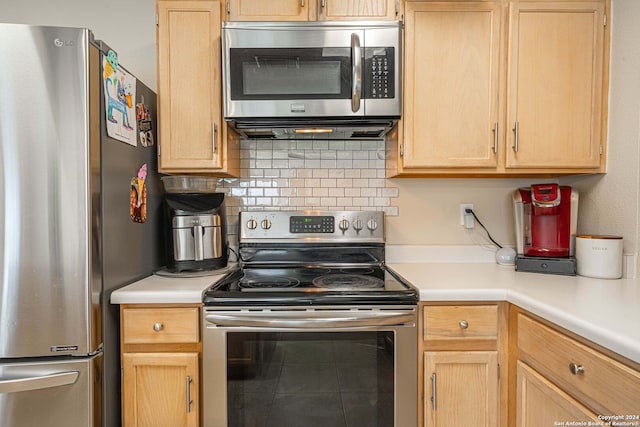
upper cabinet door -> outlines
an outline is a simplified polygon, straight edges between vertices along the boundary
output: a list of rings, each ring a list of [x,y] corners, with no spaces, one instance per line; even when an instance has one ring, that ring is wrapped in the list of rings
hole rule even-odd
[[[400,12],[400,0],[317,0],[319,4],[318,18],[324,20],[347,20],[358,19],[391,20],[398,19]]]
[[[511,2],[510,9],[508,92],[507,149],[506,168],[601,168],[604,35],[604,2],[550,2]]]
[[[221,25],[219,1],[201,1],[159,0],[157,4],[158,20],[158,87],[159,97],[160,149],[159,168],[161,172],[209,172],[219,170],[223,164],[223,154],[221,124],[221,64],[220,39]]]
[[[314,19],[316,17],[309,14],[315,4],[315,0],[227,0],[227,12],[229,21],[306,21]]]
[[[404,150],[402,165],[405,171],[424,169],[487,168],[496,168],[499,141],[497,132],[499,91],[500,15],[500,6],[498,2],[453,2],[449,3],[409,2],[405,4],[405,28],[404,107],[403,111],[404,133]]]

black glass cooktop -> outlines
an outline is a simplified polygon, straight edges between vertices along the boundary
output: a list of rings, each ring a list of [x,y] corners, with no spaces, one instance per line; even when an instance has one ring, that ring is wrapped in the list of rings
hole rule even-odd
[[[239,269],[230,273],[204,293],[204,305],[347,305],[369,305],[416,304],[418,299],[417,291],[392,272],[377,266],[371,267],[352,267],[340,268],[318,267],[267,267]]]

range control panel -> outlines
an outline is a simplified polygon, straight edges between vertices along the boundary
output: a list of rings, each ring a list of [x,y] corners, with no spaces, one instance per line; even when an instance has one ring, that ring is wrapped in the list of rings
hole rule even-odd
[[[312,240],[316,242],[346,241],[351,242],[373,242],[384,243],[384,213],[379,211],[270,211],[265,212],[240,212],[240,242],[257,241],[273,241]]]
[[[335,218],[332,216],[290,216],[290,233],[325,233],[330,234],[335,232]]]

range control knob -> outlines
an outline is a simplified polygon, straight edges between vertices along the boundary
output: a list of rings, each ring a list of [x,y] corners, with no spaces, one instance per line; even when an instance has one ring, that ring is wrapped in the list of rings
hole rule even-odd
[[[272,224],[270,220],[268,219],[263,219],[261,222],[261,227],[266,230],[270,229]]]
[[[253,230],[257,228],[258,224],[256,220],[255,219],[251,219],[247,221],[247,228],[251,230]]]
[[[371,218],[367,221],[367,228],[372,232],[377,229],[378,225],[375,219]]]
[[[362,230],[363,228],[363,221],[358,217],[357,216],[353,223],[353,227],[356,232],[358,232]]]
[[[349,229],[350,224],[348,220],[347,219],[343,219],[339,222],[338,226],[341,231],[344,232]]]

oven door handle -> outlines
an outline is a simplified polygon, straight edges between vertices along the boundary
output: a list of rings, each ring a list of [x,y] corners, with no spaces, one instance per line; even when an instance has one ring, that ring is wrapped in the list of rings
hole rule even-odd
[[[415,323],[415,312],[393,311],[386,312],[354,312],[336,313],[318,312],[313,315],[298,313],[291,315],[282,315],[285,313],[252,313],[232,314],[226,313],[222,314],[214,313],[205,315],[206,321],[217,326],[273,328],[296,329],[341,328],[390,326]]]

